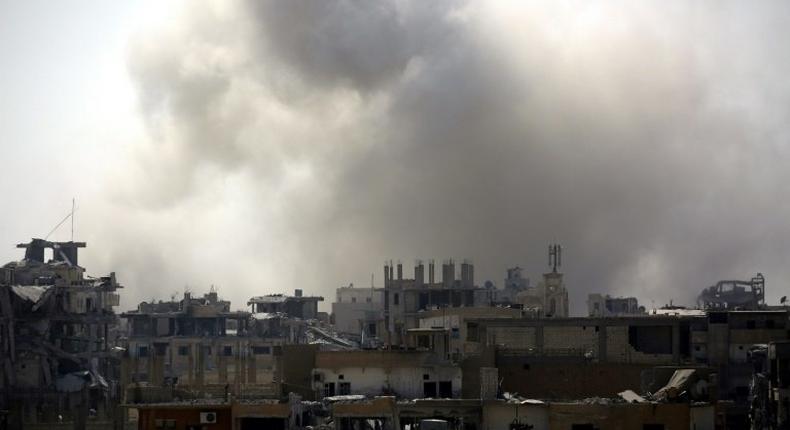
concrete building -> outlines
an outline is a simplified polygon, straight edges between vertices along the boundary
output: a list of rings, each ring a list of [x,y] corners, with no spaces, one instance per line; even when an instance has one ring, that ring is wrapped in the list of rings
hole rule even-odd
[[[232,393],[238,395],[243,391],[248,395],[273,396],[280,392],[275,380],[276,366],[272,350],[283,342],[281,338],[257,336],[257,321],[251,318],[248,312],[230,310],[230,302],[219,299],[216,291],[212,291],[197,299],[190,293],[185,293],[182,300],[153,303],[140,303],[137,310],[121,314],[129,323],[129,334],[126,353],[123,362],[123,375],[122,382],[124,387],[141,383],[154,387],[177,387],[181,389],[208,392],[222,392],[229,383]]]
[[[594,294],[589,294],[587,302],[588,308],[588,315],[591,317],[629,316],[645,314],[645,308],[638,305],[638,300],[634,297],[612,297],[608,295]]]
[[[442,278],[439,282],[435,275],[435,265],[432,259],[428,264],[427,280],[423,262],[419,261],[414,265],[414,279],[404,279],[402,263],[395,266],[390,262],[384,265],[385,290],[384,295],[384,318],[386,322],[386,334],[385,343],[392,345],[401,345],[405,343],[407,331],[419,327],[418,312],[431,309],[482,306],[489,305],[493,302],[492,290],[475,286],[474,279],[474,265],[466,260],[461,265],[460,279],[456,279],[456,266],[453,260],[446,260],[442,266]]]
[[[336,290],[336,300],[332,305],[332,317],[336,332],[352,336],[355,340],[363,341],[368,346],[373,346],[377,343],[371,341],[379,338],[384,327],[384,288],[358,288],[353,286],[341,287]]]
[[[283,314],[290,318],[309,319],[318,319],[318,302],[325,300],[321,296],[303,296],[303,291],[297,288],[293,296],[289,296],[281,294],[274,294],[252,297],[246,305],[251,306],[251,313]]]
[[[320,397],[331,397],[337,395],[364,395],[370,397],[380,395],[391,395],[404,399],[425,398],[459,398],[461,392],[462,374],[460,368],[430,352],[389,350],[391,351],[369,351],[317,352],[313,374],[313,387]]]
[[[16,245],[26,250],[24,259],[4,265],[0,273],[0,410],[7,411],[5,428],[16,429],[50,428],[56,424],[82,428],[88,425],[112,427],[120,414],[117,384],[119,370],[114,333],[118,320],[113,310],[120,303],[117,291],[120,287],[114,273],[96,278],[85,275],[85,269],[78,265],[78,249],[87,246],[84,242],[54,242],[33,238],[29,243]]]

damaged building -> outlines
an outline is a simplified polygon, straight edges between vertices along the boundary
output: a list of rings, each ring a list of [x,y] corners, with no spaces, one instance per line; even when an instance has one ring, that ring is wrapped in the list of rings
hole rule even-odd
[[[433,260],[428,261],[427,280],[423,261],[415,262],[413,279],[408,279],[403,277],[403,265],[397,262],[397,267],[390,262],[384,265],[384,315],[386,335],[385,342],[390,345],[400,345],[405,344],[408,329],[418,328],[418,312],[431,309],[482,306],[488,306],[492,300],[492,294],[490,290],[475,285],[474,276],[474,265],[469,261],[464,261],[461,265],[460,280],[456,276],[456,264],[451,258],[442,264],[442,279],[438,280],[435,274],[435,264]]]
[[[638,315],[646,313],[646,309],[639,305],[637,298],[633,297],[613,297],[595,293],[597,294],[589,294],[587,302],[588,308],[588,316],[593,317],[628,316]]]
[[[78,263],[78,250],[87,246],[84,242],[56,242],[33,238],[29,243],[16,245],[26,252],[22,260],[6,264],[0,271],[0,343],[2,362],[0,409],[7,411],[6,424],[9,429],[42,429],[57,425],[75,428],[114,428],[120,420],[119,397],[119,357],[115,344],[118,319],[113,309],[119,305],[118,284],[114,273],[100,277],[89,277]]]
[[[272,349],[283,342],[275,336],[258,336],[257,322],[247,311],[232,311],[230,302],[219,299],[217,291],[213,290],[200,297],[194,297],[188,292],[179,300],[151,303],[141,302],[136,310],[123,313],[122,317],[128,321],[129,333],[124,361],[122,382],[126,388],[145,386],[149,392],[156,392],[156,387],[174,387],[199,397],[207,393],[237,393],[243,388],[249,394],[254,393],[271,396],[278,391],[275,379],[275,362]],[[138,395],[143,397],[138,401],[145,401],[145,390],[138,390]]]
[[[332,323],[336,331],[350,337],[366,347],[374,347],[380,344],[379,339],[384,327],[384,288],[357,288],[353,284],[347,287],[341,287],[336,290],[336,301],[332,303]]]
[[[756,310],[764,307],[765,291],[765,278],[761,273],[757,273],[750,281],[734,280],[722,280],[702,291],[697,300],[698,306],[704,309],[727,309]]]

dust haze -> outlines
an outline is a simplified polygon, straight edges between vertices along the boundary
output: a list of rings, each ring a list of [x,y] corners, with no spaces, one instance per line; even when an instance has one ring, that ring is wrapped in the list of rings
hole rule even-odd
[[[409,275],[414,258],[472,258],[479,284],[489,278],[501,286],[505,268],[520,264],[535,282],[547,268],[546,244],[556,242],[564,245],[563,265],[573,314],[583,314],[587,292],[637,296],[643,304],[692,303],[700,289],[720,279],[766,274],[769,302],[784,294],[790,236],[787,182],[790,93],[790,58],[782,45],[790,36],[790,5],[782,2],[486,2],[330,1],[191,2],[154,32],[141,33],[129,41],[127,59],[147,137],[132,149],[128,163],[117,167],[81,220],[88,271],[115,270],[125,285],[124,306],[190,289],[201,292],[213,285],[239,309],[253,295],[302,289],[331,299],[340,285],[381,285],[384,259],[402,260]]]

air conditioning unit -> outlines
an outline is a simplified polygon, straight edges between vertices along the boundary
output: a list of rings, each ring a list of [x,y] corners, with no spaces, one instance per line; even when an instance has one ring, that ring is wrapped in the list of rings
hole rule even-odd
[[[203,424],[216,424],[217,422],[217,417],[216,412],[201,412],[200,415],[200,423]]]

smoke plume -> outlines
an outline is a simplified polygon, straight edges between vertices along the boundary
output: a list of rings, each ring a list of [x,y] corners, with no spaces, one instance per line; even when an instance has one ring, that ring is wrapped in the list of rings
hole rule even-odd
[[[790,6],[784,2],[538,2],[294,0],[193,4],[155,33],[140,34],[129,43],[128,70],[138,92],[140,114],[149,138],[134,148],[130,162],[106,183],[106,203],[96,216],[104,219],[91,234],[108,249],[89,251],[99,266],[115,270],[128,287],[126,305],[190,288],[199,293],[213,283],[240,308],[250,296],[299,288],[332,299],[335,288],[350,283],[381,286],[381,264],[387,259],[403,259],[408,275],[414,258],[470,258],[475,262],[478,284],[489,278],[501,286],[505,268],[520,264],[536,282],[546,267],[546,244],[557,242],[564,246],[563,263],[573,314],[584,313],[587,292],[637,296],[643,304],[692,303],[700,289],[722,278],[748,278],[758,271],[766,274],[768,298],[776,301],[790,272],[783,260],[789,244],[787,192],[790,57],[785,54]]]

